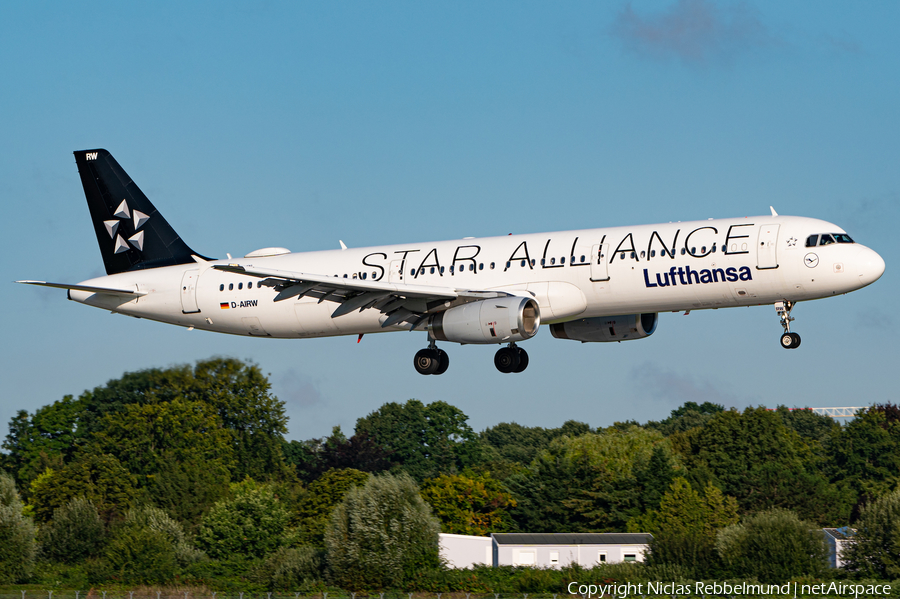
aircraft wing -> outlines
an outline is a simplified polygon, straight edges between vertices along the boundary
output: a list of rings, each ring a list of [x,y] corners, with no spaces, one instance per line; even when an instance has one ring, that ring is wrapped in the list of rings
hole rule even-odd
[[[135,290],[108,288],[73,284],[56,283],[41,281],[25,280],[15,281],[17,283],[42,286],[70,290],[84,291],[86,292],[113,295],[122,295],[139,297],[147,294],[146,293]]]
[[[473,290],[462,290],[449,287],[418,285],[341,278],[333,276],[259,268],[235,264],[213,265],[214,269],[263,279],[258,284],[269,286],[279,292],[274,301],[306,296],[318,298],[319,302],[330,301],[340,304],[332,314],[333,319],[357,310],[376,309],[389,317],[381,325],[386,327],[406,322],[413,328],[426,319],[428,314],[442,311],[453,306],[483,299],[508,296],[505,292]]]

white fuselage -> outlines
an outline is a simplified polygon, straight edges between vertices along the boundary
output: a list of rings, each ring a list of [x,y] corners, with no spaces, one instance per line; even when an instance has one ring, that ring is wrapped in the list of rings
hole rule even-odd
[[[70,299],[116,312],[202,330],[241,335],[301,338],[408,330],[408,326],[381,327],[386,317],[377,310],[363,310],[332,318],[336,304],[311,297],[275,302],[276,291],[249,276],[212,269],[223,264],[378,281],[447,287],[459,290],[498,290],[517,295],[531,295],[538,301],[543,324],[599,316],[730,307],[811,300],[849,292],[875,282],[884,271],[884,262],[874,251],[854,242],[806,247],[809,235],[844,233],[841,228],[821,220],[786,216],[754,217],[516,235],[231,259],[132,271],[85,281],[83,285],[135,290],[145,295],[133,298],[70,290]]]

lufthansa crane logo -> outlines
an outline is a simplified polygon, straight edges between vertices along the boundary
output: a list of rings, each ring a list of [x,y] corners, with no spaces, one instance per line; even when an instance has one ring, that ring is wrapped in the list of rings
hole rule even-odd
[[[814,253],[808,253],[804,258],[804,263],[807,267],[812,268],[816,267],[819,261],[818,256]]]
[[[108,233],[114,241],[114,253],[118,254],[129,250],[129,244],[139,251],[142,251],[144,243],[144,231],[138,230],[151,218],[141,211],[135,210],[130,210],[126,200],[124,198],[113,214],[119,220],[104,220],[103,222]],[[119,231],[120,226],[123,221],[127,223],[132,220],[135,233],[125,240]]]

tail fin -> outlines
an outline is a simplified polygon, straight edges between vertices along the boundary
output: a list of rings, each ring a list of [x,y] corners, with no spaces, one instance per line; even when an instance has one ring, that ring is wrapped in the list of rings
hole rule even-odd
[[[193,262],[196,253],[188,247],[107,150],[101,149],[78,151],[74,153],[107,274]]]

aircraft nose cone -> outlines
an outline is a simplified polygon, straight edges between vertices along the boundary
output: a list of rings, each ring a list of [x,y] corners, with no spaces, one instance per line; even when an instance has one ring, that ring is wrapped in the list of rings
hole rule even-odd
[[[862,247],[857,253],[855,263],[857,267],[861,286],[869,285],[879,279],[885,271],[885,263],[882,257],[874,251],[868,248]]]

